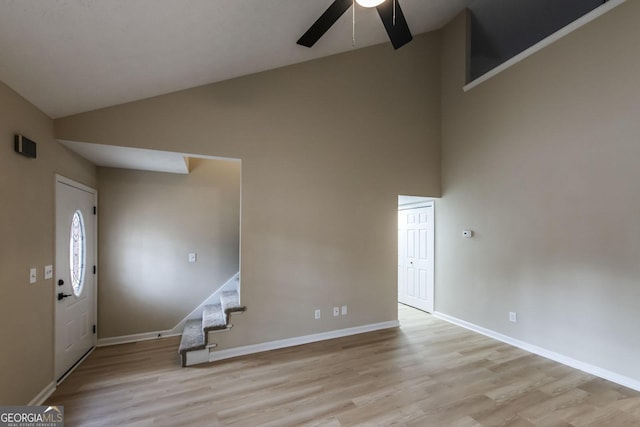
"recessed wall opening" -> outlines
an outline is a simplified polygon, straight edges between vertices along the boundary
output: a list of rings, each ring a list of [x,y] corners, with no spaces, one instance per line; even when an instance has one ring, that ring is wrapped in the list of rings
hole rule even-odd
[[[98,184],[101,199],[99,252],[101,264],[105,265],[100,278],[101,289],[106,288],[109,292],[100,292],[98,302],[102,333],[99,338],[118,337],[160,330],[165,331],[172,330],[215,292],[232,281],[234,286],[241,286],[237,278],[240,262],[240,190],[241,162],[237,160],[189,156],[189,174],[182,174],[111,168],[98,168]]]
[[[181,334],[185,319],[190,316],[216,293],[222,290],[240,290],[241,160],[229,158],[70,141],[59,141],[65,146],[98,166],[97,186],[100,193],[100,205],[98,215],[99,236],[98,247],[100,270],[98,294],[98,345],[102,345],[120,337],[135,336],[141,339],[157,337],[159,329],[163,334]]]
[[[467,72],[465,90],[469,90],[556,41],[625,2],[627,0],[524,0],[517,2],[506,0],[474,0],[469,6],[469,39]]]

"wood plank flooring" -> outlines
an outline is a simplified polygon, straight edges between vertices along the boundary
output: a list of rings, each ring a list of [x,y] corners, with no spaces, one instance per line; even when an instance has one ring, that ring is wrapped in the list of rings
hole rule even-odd
[[[471,427],[476,426],[640,426],[640,393],[581,372],[465,330],[404,306],[400,306],[401,328],[370,333],[270,352],[189,368],[181,368],[177,352],[178,338],[171,338],[99,348],[62,383],[46,404],[64,405],[66,426],[307,426],[397,425]]]

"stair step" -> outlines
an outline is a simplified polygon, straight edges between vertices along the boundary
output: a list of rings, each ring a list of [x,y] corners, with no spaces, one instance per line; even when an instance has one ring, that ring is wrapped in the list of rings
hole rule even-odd
[[[179,352],[182,357],[182,365],[185,366],[186,360],[186,352],[205,349],[205,336],[202,327],[202,323],[200,319],[193,319],[187,321],[184,328],[179,348]]]
[[[225,329],[227,325],[227,320],[224,312],[222,308],[221,304],[212,304],[210,305],[206,305],[203,310],[203,315],[200,327],[204,333],[214,330]]]
[[[204,351],[211,347],[215,347],[215,344],[208,344],[209,332],[222,331],[230,329],[229,318],[232,313],[245,311],[245,307],[240,305],[240,298],[237,291],[225,291],[220,294],[220,303],[205,305],[203,308],[202,319],[193,319],[186,322],[179,349],[183,366],[208,362],[208,353]]]
[[[241,306],[240,303],[239,295],[237,291],[223,291],[220,296],[221,304],[222,308],[225,314],[236,312],[240,312],[245,310],[245,307]]]

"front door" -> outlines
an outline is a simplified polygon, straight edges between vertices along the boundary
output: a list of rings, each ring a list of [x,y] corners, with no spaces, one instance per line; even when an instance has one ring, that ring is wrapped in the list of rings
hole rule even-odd
[[[56,180],[56,218],[55,241],[56,248],[55,275],[56,280],[54,297],[55,311],[55,377],[59,382],[96,344],[96,279],[94,267],[96,263],[96,219],[95,210],[97,195],[95,190],[57,175]]]
[[[399,240],[398,255],[398,302],[429,312],[433,312],[434,306],[433,298],[434,290],[434,223],[433,204],[423,207],[404,209],[399,210],[398,215]]]

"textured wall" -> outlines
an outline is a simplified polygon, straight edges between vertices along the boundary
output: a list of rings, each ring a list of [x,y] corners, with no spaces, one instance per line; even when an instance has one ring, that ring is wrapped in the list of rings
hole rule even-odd
[[[640,339],[636,330],[640,292],[640,240],[639,145],[640,58],[638,54],[640,3],[629,1],[464,94],[465,26],[464,16],[450,23],[443,32],[442,199],[437,202],[436,259],[436,310],[585,362],[640,380]],[[473,239],[463,239],[460,232],[468,227],[477,233]],[[518,324],[508,323],[508,311],[518,312]]]

